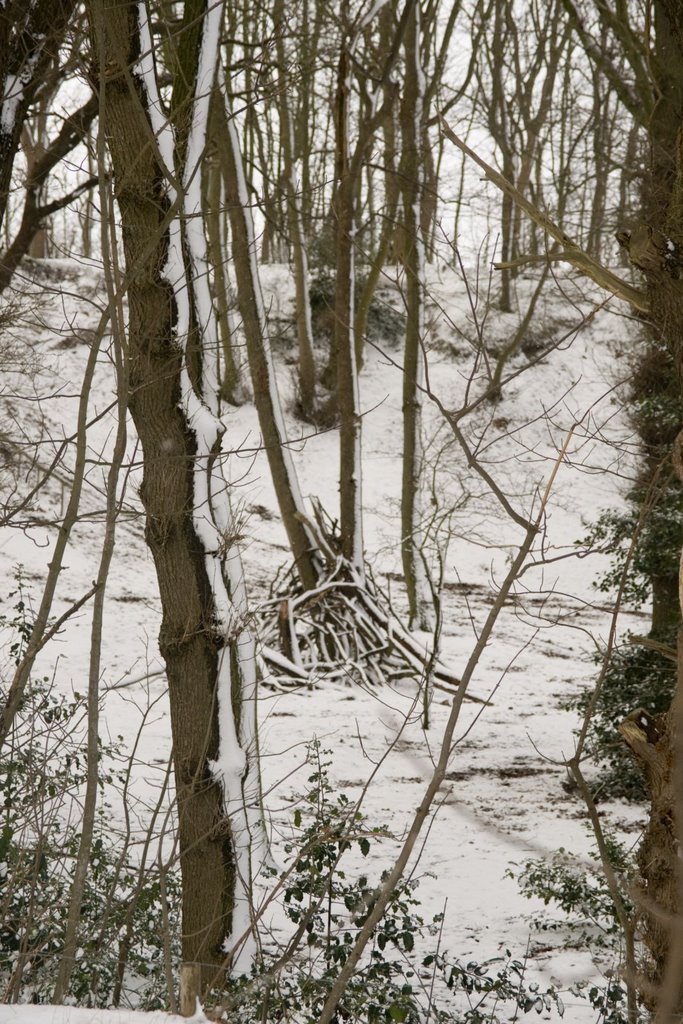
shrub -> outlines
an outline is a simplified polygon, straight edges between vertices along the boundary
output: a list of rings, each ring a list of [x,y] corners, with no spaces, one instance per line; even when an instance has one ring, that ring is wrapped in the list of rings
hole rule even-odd
[[[45,1003],[52,998],[62,951],[74,868],[80,841],[80,791],[85,781],[86,758],[82,727],[87,714],[85,699],[76,693],[69,701],[55,694],[48,678],[30,681],[12,728],[0,752],[0,983],[9,1000]],[[69,996],[82,1005],[106,1006],[123,1001],[149,1009],[168,1005],[163,960],[165,940],[177,947],[177,936],[165,937],[161,899],[161,881],[157,869],[143,869],[124,840],[112,827],[112,810],[105,797],[111,786],[121,782],[116,765],[121,755],[116,745],[100,747],[101,802],[82,907],[79,946]],[[21,658],[31,627],[25,579],[18,573],[14,619],[0,623],[9,633],[7,648],[14,664]],[[180,893],[177,877],[172,871],[164,881],[172,919],[177,917]],[[6,701],[7,684],[0,683],[0,701]]]
[[[545,915],[534,922],[540,930],[565,932],[564,946],[587,949],[597,961],[609,958],[613,967],[620,962],[622,934],[614,903],[601,868],[597,851],[590,854],[596,862],[596,870],[586,869],[578,857],[561,847],[550,859],[531,859],[506,874],[518,881],[522,894],[528,898],[540,898],[546,906],[552,906],[563,912],[562,919]],[[571,988],[572,994],[587,999],[595,1011],[601,1024],[626,1024],[628,1019],[626,987],[619,978],[619,972],[613,969],[603,985],[592,983],[578,983]],[[611,866],[622,881],[622,898],[629,914],[634,912],[626,895],[635,869],[630,855],[622,845],[606,837]]]
[[[373,906],[383,876],[374,882],[362,871],[350,878],[341,864],[347,854],[372,864],[372,847],[386,836],[386,829],[372,828],[343,794],[333,794],[321,752],[316,746],[311,753],[316,764],[302,810],[294,811],[295,838],[286,850],[295,857],[293,869],[284,882],[283,903],[287,915],[301,937],[297,948],[286,953],[266,951],[251,975],[233,982],[224,1000],[229,1020],[238,1012],[242,1024],[266,1020],[316,1021],[327,996],[353,948],[359,932]],[[463,963],[438,949],[429,951],[442,926],[440,914],[425,926],[416,897],[417,881],[403,883],[393,894],[386,912],[373,934],[371,947],[358,965],[339,1003],[338,1020],[363,1020],[373,1024],[395,1021],[417,1024],[428,1014],[435,1022],[479,1022],[492,1020],[494,1011],[512,1005],[523,1012],[547,1010],[553,1002],[562,1009],[557,993],[525,982],[525,965],[507,952],[495,961]],[[454,993],[461,994],[455,1006]]]

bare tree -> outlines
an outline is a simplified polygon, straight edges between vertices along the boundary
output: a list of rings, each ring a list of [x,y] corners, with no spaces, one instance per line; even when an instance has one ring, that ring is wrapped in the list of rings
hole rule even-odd
[[[34,151],[27,170],[24,204],[20,224],[8,248],[0,257],[0,293],[5,290],[22,258],[30,252],[33,242],[42,230],[48,217],[72,203],[96,184],[98,178],[91,176],[63,195],[50,200],[44,198],[43,193],[48,178],[57,165],[67,157],[77,145],[83,141],[97,113],[98,99],[93,95],[82,106],[67,117],[56,137],[50,141],[46,140],[39,153]]]
[[[129,309],[130,409],[145,456],[141,494],[147,517],[146,537],[155,562],[163,612],[160,642],[169,682],[183,895],[183,958],[203,964],[206,983],[224,959],[231,935],[241,936],[249,919],[250,849],[254,814],[253,785],[255,654],[244,620],[245,597],[221,467],[222,424],[217,418],[216,330],[206,277],[199,166],[206,142],[209,100],[215,83],[223,5],[190,2],[184,7],[178,52],[185,81],[174,95],[174,127],[166,116],[157,86],[151,33],[145,5],[121,7],[94,0],[88,7],[102,99],[101,117],[109,145],[122,224]]]

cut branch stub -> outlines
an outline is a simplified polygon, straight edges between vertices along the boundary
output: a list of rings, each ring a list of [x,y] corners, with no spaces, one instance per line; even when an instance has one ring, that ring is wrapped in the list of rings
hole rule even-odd
[[[657,746],[665,731],[664,727],[663,716],[653,716],[644,709],[639,708],[628,716],[617,728],[636,759],[647,775],[650,783],[650,789],[654,783],[657,792],[661,792],[666,774],[665,762]]]
[[[630,231],[617,231],[616,238],[620,246],[624,249],[633,265],[647,275],[659,277],[668,277],[675,281],[682,277],[683,263],[681,245],[648,224],[638,224]]]

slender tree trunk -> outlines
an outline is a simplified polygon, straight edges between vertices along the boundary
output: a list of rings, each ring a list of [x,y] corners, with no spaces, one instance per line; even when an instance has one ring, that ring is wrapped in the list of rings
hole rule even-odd
[[[226,148],[227,166],[226,190],[232,231],[233,253],[239,305],[245,336],[257,412],[282,518],[301,580],[306,589],[314,588],[319,578],[320,564],[316,543],[306,524],[304,505],[288,445],[268,338],[266,317],[255,254],[255,240],[238,137],[234,122],[229,114],[226,120],[226,137],[229,144]]]
[[[340,424],[340,530],[343,555],[362,573],[364,564],[362,523],[361,417],[354,333],[354,311],[355,257],[354,241],[356,181],[351,169],[349,154],[349,59],[346,48],[342,48],[338,64],[335,109],[335,190],[332,209],[336,236],[334,329],[333,347],[336,357],[336,382]]]
[[[424,565],[424,542],[420,488],[422,465],[421,423],[422,419],[423,349],[425,330],[425,252],[422,211],[424,181],[422,144],[424,119],[425,77],[421,62],[421,20],[420,3],[415,3],[405,34],[405,85],[401,108],[402,148],[401,178],[403,189],[404,238],[405,250],[403,259],[406,277],[406,332],[403,374],[403,447],[401,513],[401,543],[403,567],[408,599],[411,628],[429,629],[432,625],[430,593]]]
[[[351,154],[350,143],[350,48],[348,39],[343,41],[338,62],[334,111],[335,123],[335,186],[332,202],[332,217],[335,233],[335,296],[332,356],[335,362],[337,395],[340,420],[340,528],[342,552],[362,576],[364,569],[362,518],[362,487],[361,446],[362,426],[354,329],[355,319],[355,242],[358,189],[364,162],[375,135],[390,113],[395,101],[395,93],[391,78],[415,0],[407,0],[370,107],[371,113],[359,125],[356,143]],[[345,4],[343,19],[349,14]]]
[[[220,157],[215,146],[209,158],[205,161],[203,190],[210,262],[213,269],[215,282],[214,297],[220,343],[220,398],[228,403],[237,404],[240,384],[240,374],[232,342],[233,330],[228,302],[229,288],[225,264],[225,254],[228,248],[225,243],[223,177]],[[222,107],[222,97],[216,90],[213,95],[211,136],[214,140],[218,134],[216,108],[219,103]]]
[[[395,250],[398,227],[398,214],[401,192],[398,169],[397,142],[397,113],[394,106],[383,123],[384,205],[379,242],[365,282],[359,296],[354,324],[356,359],[358,369],[362,368],[364,344],[370,308],[384,265],[393,257],[396,262],[396,253],[392,251],[392,243]],[[379,14],[379,29],[384,51],[389,52],[392,43],[396,3],[392,2],[384,5]]]
[[[36,119],[38,123],[34,129],[37,138],[33,139],[26,124],[22,136],[22,143],[26,164],[27,181],[34,177],[35,165],[45,155],[46,141],[44,129],[44,117],[39,115]],[[47,255],[47,229],[44,219],[37,222],[28,246],[28,256],[37,259],[45,259]],[[40,188],[36,191],[36,204],[44,195],[44,189]]]
[[[309,296],[308,259],[301,202],[295,174],[295,150],[294,121],[290,105],[286,71],[287,64],[283,34],[285,25],[285,0],[274,0],[273,17],[276,28],[276,39],[279,73],[277,90],[282,154],[291,260],[293,264],[295,288],[295,305],[299,360],[298,371],[299,394],[302,416],[310,422],[315,421],[316,405],[316,381],[311,310]]]
[[[608,147],[608,116],[609,94],[603,94],[600,76],[595,72],[593,76],[593,119],[592,134],[593,164],[595,175],[595,185],[591,202],[591,208],[586,247],[588,252],[596,258],[600,258],[602,248],[610,155]]]

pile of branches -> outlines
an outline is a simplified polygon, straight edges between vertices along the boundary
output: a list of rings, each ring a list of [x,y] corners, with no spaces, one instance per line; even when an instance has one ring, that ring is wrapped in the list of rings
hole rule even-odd
[[[326,554],[330,555],[325,573],[314,589],[304,590],[294,567],[274,581],[269,599],[260,606],[258,613],[262,655],[266,664],[268,683],[273,685],[314,687],[319,681],[335,679],[371,687],[406,679],[453,693],[460,680],[440,662],[431,645],[425,646],[404,628],[393,611],[387,594],[382,591],[369,572],[363,575],[345,557],[333,553],[334,538],[327,534],[325,538]]]

